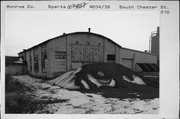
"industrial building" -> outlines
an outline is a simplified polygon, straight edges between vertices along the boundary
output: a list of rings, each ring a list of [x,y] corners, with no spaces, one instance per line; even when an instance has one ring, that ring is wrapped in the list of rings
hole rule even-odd
[[[133,50],[131,49],[121,47],[120,45],[116,43],[112,40],[102,35],[90,32],[90,27],[88,32],[77,32],[65,34],[65,33],[57,37],[48,40],[44,42],[23,51],[19,53],[19,57],[21,57],[27,65],[27,69],[28,73],[34,76],[41,77],[52,78],[70,70],[74,69],[87,63],[106,62],[119,63],[135,71],[142,71],[143,69],[137,63],[141,64],[145,63],[148,64],[153,67],[154,64],[157,64],[157,59],[158,59],[157,55],[151,53]]]

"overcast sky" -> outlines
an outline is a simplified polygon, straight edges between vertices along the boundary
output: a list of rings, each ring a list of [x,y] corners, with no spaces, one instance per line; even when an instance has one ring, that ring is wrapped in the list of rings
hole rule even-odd
[[[63,34],[64,33],[68,33],[82,31],[88,31],[88,27],[92,29],[90,30],[94,33],[100,34],[107,37],[111,39],[123,47],[143,51],[149,49],[149,38],[152,32],[156,30],[159,25],[159,13],[154,11],[96,11],[7,11],[5,15],[5,43],[6,41],[5,50],[5,55],[15,56],[24,49],[27,49],[31,47],[49,39]]]

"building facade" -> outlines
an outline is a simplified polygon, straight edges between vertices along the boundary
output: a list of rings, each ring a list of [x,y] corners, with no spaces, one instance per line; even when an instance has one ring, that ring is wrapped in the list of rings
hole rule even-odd
[[[110,39],[104,36],[97,34],[93,33],[89,32],[78,32],[66,34],[50,39],[42,43],[21,52],[19,54],[27,64],[28,71],[30,74],[35,76],[51,78],[59,75],[63,73],[79,67],[87,63],[106,62],[110,62],[119,63],[133,70],[137,69],[136,63],[157,63],[157,56],[153,54],[148,53],[125,48],[122,47]]]

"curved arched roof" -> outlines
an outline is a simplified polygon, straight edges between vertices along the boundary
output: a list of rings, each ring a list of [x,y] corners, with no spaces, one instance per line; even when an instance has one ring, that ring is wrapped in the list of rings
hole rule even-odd
[[[77,34],[87,34],[94,35],[107,39],[111,42],[115,44],[120,47],[121,47],[121,46],[109,38],[106,37],[102,35],[90,32],[71,32],[73,33],[69,33],[65,34],[64,32],[64,34],[50,39],[41,43],[34,46],[30,48],[26,49],[27,50],[25,51],[30,50],[41,45],[51,41],[52,40],[57,39],[55,38],[60,38],[65,36]]]
[[[64,37],[69,35],[80,34],[88,34],[98,36],[108,40],[113,43],[117,45],[119,47],[123,49],[134,51],[148,54],[154,55],[158,56],[155,54],[154,54],[146,52],[136,50],[122,47],[118,44],[109,38],[102,35],[90,32],[73,32],[71,33],[66,33],[68,34],[65,33],[59,36],[55,37],[43,42],[32,47],[27,49],[25,49],[25,51],[30,50],[34,48],[44,44],[51,41],[51,40],[55,40],[53,39]],[[24,51],[20,52],[19,54],[23,52]]]

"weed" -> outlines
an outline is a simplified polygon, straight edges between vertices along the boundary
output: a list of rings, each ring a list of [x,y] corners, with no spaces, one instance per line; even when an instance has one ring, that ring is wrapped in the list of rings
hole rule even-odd
[[[18,81],[17,80],[7,76],[6,78],[5,85],[5,92],[6,90],[5,99],[5,113],[33,113],[38,110],[42,109],[44,105],[40,102],[35,99],[34,91],[35,90],[31,88],[26,86],[26,85]]]

